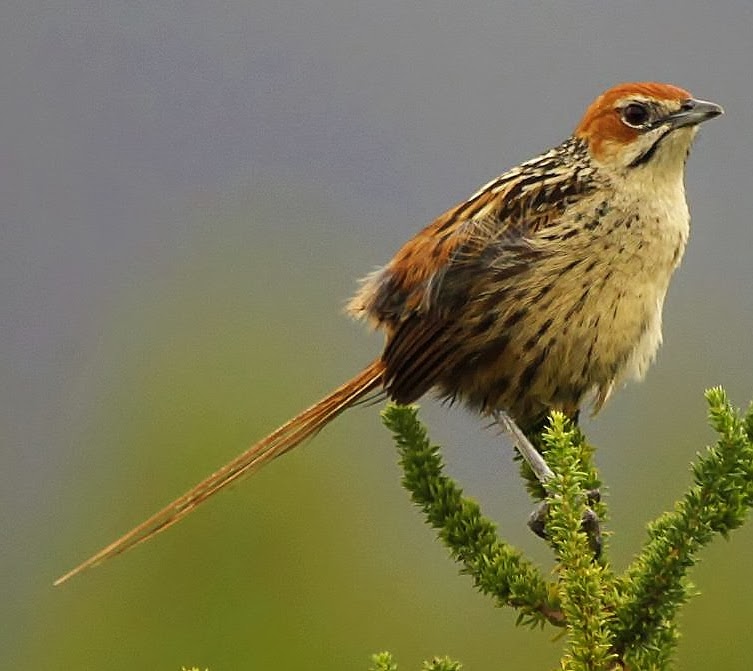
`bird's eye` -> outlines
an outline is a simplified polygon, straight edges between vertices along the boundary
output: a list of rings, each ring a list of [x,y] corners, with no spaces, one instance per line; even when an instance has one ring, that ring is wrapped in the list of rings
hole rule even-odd
[[[625,106],[622,111],[622,120],[628,125],[634,127],[642,127],[649,119],[650,114],[648,108],[645,104],[634,102]]]

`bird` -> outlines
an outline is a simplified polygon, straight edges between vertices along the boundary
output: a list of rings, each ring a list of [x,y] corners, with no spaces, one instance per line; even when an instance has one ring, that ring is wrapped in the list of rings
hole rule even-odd
[[[434,220],[403,245],[387,264],[365,277],[346,311],[385,334],[384,351],[359,373],[258,442],[138,526],[56,580],[57,586],[80,572],[141,543],[179,521],[215,493],[306,441],[347,409],[379,393],[400,404],[410,404],[431,390],[442,399],[457,401],[485,417],[504,417],[520,436],[530,435],[555,410],[575,419],[581,407],[590,400],[594,414],[604,405],[617,384],[644,376],[661,342],[662,307],[672,274],[681,261],[689,235],[689,215],[684,186],[685,165],[700,123],[724,113],[720,105],[694,98],[687,90],[664,82],[621,83],[603,92],[590,104],[572,134],[559,145],[503,173]]]

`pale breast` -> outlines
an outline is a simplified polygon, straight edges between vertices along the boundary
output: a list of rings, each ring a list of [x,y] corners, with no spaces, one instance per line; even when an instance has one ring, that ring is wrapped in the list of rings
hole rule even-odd
[[[589,345],[591,364],[589,376],[596,390],[596,410],[604,403],[614,385],[627,378],[641,379],[651,364],[662,341],[662,310],[670,279],[684,252],[689,232],[689,216],[683,190],[674,188],[647,202],[634,200],[629,204],[616,200],[610,204],[600,225],[594,228],[589,244],[604,261],[597,266],[598,272],[593,274],[588,309],[596,315],[591,322],[599,321],[590,334],[584,331],[580,335]]]
[[[659,202],[629,208],[613,199],[593,198],[570,210],[563,219],[548,251],[526,277],[519,278],[520,296],[525,291],[530,309],[523,320],[506,334],[510,340],[505,349],[504,360],[491,370],[520,370],[518,378],[496,402],[501,406],[514,406],[521,387],[525,387],[527,408],[518,408],[519,415],[533,415],[538,408],[575,410],[590,392],[594,392],[594,409],[598,410],[606,400],[615,384],[626,378],[643,376],[654,358],[661,341],[661,312],[670,277],[681,258],[688,235],[688,218],[686,206],[670,208]],[[488,386],[491,381],[484,379],[478,387]],[[499,319],[510,319],[505,312]]]

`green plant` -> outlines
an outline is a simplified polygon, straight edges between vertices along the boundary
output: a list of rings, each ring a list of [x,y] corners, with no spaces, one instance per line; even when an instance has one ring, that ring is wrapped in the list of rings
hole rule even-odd
[[[693,593],[686,573],[698,560],[698,552],[717,534],[724,536],[742,524],[753,501],[753,404],[744,416],[730,405],[724,390],[716,388],[706,392],[711,425],[719,435],[716,445],[708,448],[693,466],[694,483],[673,509],[649,524],[647,541],[630,566],[619,576],[610,568],[607,547],[595,558],[592,540],[582,524],[590,505],[602,521],[607,516],[603,502],[589,500],[586,493],[600,484],[591,460],[593,451],[578,428],[559,413],[554,413],[544,433],[536,439],[554,473],[545,493],[531,481],[531,473],[521,468],[532,492],[546,497],[546,538],[558,562],[552,578],[544,577],[540,569],[497,535],[496,527],[445,473],[439,448],[431,443],[417,417],[417,408],[390,404],[383,412],[383,421],[394,435],[403,471],[403,484],[464,573],[472,577],[474,586],[500,605],[514,607],[519,613],[517,624],[560,628],[565,633],[561,668],[571,671],[598,671],[611,669],[658,670],[667,668],[677,643],[677,612]],[[396,671],[397,665],[387,652],[372,657],[372,671]],[[445,658],[425,662],[424,670],[459,671],[460,664]]]

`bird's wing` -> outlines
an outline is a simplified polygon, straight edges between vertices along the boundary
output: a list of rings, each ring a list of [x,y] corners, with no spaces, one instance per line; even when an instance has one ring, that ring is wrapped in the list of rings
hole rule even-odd
[[[579,150],[577,140],[572,140],[500,176],[483,187],[470,198],[444,213],[402,247],[388,265],[368,277],[349,307],[352,313],[366,317],[388,334],[384,356],[386,388],[397,401],[414,401],[434,385],[441,373],[463,362],[463,338],[467,335],[469,310],[482,314],[485,305],[503,301],[508,293],[512,304],[520,278],[546,255],[557,252],[557,235],[563,234],[556,227],[568,205],[583,197],[589,181],[575,180],[562,155]],[[484,319],[479,319],[478,328],[484,327]]]
[[[461,365],[468,351],[463,345],[467,338],[469,327],[488,331],[490,324],[483,319],[470,318],[471,313],[479,314],[478,303],[502,301],[504,294],[516,286],[516,280],[532,266],[546,251],[536,247],[523,233],[524,228],[510,226],[489,217],[468,220],[457,234],[455,248],[444,263],[436,268],[426,281],[408,297],[413,307],[403,314],[389,334],[383,357],[386,369],[385,382],[390,395],[396,400],[406,403],[417,399],[434,386],[442,373]]]

